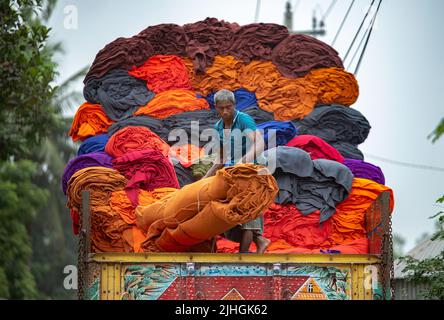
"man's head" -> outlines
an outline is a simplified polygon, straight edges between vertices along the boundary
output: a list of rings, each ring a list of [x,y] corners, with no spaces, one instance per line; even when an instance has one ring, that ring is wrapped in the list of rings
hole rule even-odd
[[[222,118],[225,122],[227,120],[229,121],[233,119],[235,111],[235,103],[236,105],[234,93],[228,90],[224,89],[217,91],[214,97],[215,108],[218,113]]]

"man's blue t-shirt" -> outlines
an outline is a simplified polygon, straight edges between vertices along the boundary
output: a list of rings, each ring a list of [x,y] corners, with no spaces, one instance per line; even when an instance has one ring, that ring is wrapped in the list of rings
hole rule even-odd
[[[249,115],[240,111],[236,110],[233,121],[230,131],[230,135],[226,137],[224,131],[224,126],[223,119],[220,119],[215,125],[215,129],[219,132],[220,144],[221,148],[227,147],[226,152],[230,151],[227,159],[226,165],[233,165],[239,161],[246,154],[247,150],[247,144],[252,144],[252,141],[247,141],[249,140],[245,135],[256,130],[257,129],[256,124],[253,118]],[[231,142],[231,147],[227,148],[228,146]]]

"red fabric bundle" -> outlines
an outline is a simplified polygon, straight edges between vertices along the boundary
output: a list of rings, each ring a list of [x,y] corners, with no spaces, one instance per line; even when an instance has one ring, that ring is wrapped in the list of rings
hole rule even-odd
[[[286,146],[295,147],[299,148],[309,153],[312,160],[319,159],[326,159],[336,161],[342,163],[344,162],[344,157],[333,147],[322,139],[316,136],[310,135],[299,135],[294,138],[287,143]]]
[[[167,90],[176,89],[191,89],[190,78],[189,80],[188,70],[185,65],[183,60],[179,57],[172,55],[156,55],[149,58],[144,64],[139,67],[133,67],[128,73],[132,76],[147,81],[147,86],[152,92],[159,93]]]
[[[123,155],[113,160],[113,167],[126,177],[128,180],[125,190],[129,198],[134,206],[138,205],[139,188],[149,191],[159,188],[168,187],[179,188],[179,184],[172,164],[169,159],[157,150],[149,149],[145,149],[147,150],[135,151]]]
[[[140,126],[129,126],[131,127],[126,127],[118,131],[110,137],[105,148],[106,153],[115,158],[119,157],[129,152],[140,150],[151,149],[160,151],[165,157],[169,155],[169,145],[165,142],[157,135],[147,128]]]

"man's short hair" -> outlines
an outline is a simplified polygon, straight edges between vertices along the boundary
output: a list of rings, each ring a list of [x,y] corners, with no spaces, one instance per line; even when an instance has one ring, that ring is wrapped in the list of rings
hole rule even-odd
[[[232,103],[235,104],[235,97],[233,92],[229,90],[225,89],[220,89],[222,90],[217,91],[214,96],[214,102],[216,106],[219,102],[225,102],[227,101]]]

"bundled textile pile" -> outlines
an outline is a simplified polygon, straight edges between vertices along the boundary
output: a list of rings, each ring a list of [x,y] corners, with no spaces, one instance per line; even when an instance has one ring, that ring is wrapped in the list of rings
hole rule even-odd
[[[317,252],[328,249],[362,253],[366,251],[365,211],[382,191],[392,191],[383,185],[385,181],[381,169],[365,161],[357,146],[364,142],[370,132],[370,124],[360,112],[350,107],[358,99],[359,87],[354,75],[346,72],[338,54],[332,47],[310,36],[290,34],[285,26],[269,23],[255,23],[242,26],[213,18],[185,25],[163,24],[148,27],[133,37],[115,39],[98,52],[84,80],[84,103],[77,109],[69,134],[74,142],[81,141],[77,157],[69,162],[63,175],[62,188],[67,196],[75,233],[78,232],[82,189],[91,191],[90,206],[93,250],[97,252],[214,251],[212,239],[236,225],[252,220],[264,212],[265,224],[264,236],[273,240],[267,252]],[[219,118],[214,105],[214,93],[221,89],[233,90],[236,100],[236,109],[251,116],[265,139],[265,149],[262,166],[249,164],[223,168],[214,177],[202,179],[215,159],[215,154],[205,154],[211,138],[210,132]],[[217,246],[219,252],[233,252],[237,245],[225,239],[218,239]],[[273,172],[264,172],[263,166],[275,163]]]

